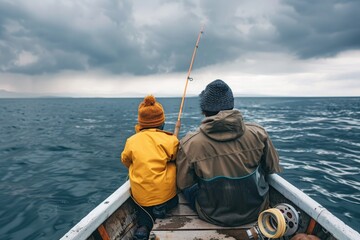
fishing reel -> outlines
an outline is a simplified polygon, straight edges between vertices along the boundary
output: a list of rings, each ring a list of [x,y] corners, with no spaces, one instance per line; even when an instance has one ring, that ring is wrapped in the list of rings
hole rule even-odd
[[[300,222],[300,218],[299,214],[294,207],[288,204],[284,203],[280,203],[273,208],[268,209],[260,213],[257,224],[255,227],[246,231],[249,239],[263,239],[263,237],[270,238],[279,238],[285,236],[290,236],[294,234],[298,230]]]

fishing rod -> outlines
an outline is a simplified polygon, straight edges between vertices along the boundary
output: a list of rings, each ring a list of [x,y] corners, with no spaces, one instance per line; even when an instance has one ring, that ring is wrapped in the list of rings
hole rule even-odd
[[[187,76],[185,86],[179,111],[177,120],[174,131],[174,135],[177,136],[178,136],[181,124],[181,117],[185,99],[187,88],[189,80],[193,80],[190,77],[190,76],[192,69],[193,64],[195,59],[201,35],[202,35],[204,27],[202,26],[197,39],[192,56],[190,65]]]

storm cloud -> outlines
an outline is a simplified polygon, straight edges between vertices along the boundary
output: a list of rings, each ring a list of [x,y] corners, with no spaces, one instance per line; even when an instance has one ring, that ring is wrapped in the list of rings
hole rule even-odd
[[[204,49],[200,60],[196,63],[199,68],[236,59],[245,54],[260,52],[287,52],[303,59],[327,57],[335,55],[342,51],[360,48],[360,26],[359,1],[294,1],[207,1],[114,1],[110,0],[98,1],[29,1],[13,0],[0,2],[0,71],[27,74],[54,73],[65,70],[78,70],[101,69],[117,74],[124,73],[139,75],[185,71],[188,65],[200,26],[205,23],[205,31],[200,47]]]
[[[0,89],[8,91],[79,96],[132,96],[136,93],[140,95],[151,92],[167,95],[176,95],[182,86],[201,25],[204,29],[194,67],[196,78],[202,82],[194,82],[190,90],[195,94],[201,90],[207,82],[217,78],[226,78],[231,86],[237,88],[234,92],[259,94],[292,95],[321,95],[325,93],[333,95],[359,95],[360,29],[360,1],[336,0],[288,0],[284,1],[246,0],[217,1],[213,0],[158,0],[150,1],[128,0],[117,1],[109,0],[96,1],[84,0],[31,0],[0,0]]]

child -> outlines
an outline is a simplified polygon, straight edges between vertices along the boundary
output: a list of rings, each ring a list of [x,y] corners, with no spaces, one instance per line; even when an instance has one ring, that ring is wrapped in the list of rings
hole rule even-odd
[[[134,239],[148,239],[153,223],[156,218],[164,218],[168,210],[174,207],[178,204],[178,197],[176,191],[176,172],[175,159],[179,142],[176,136],[163,130],[165,119],[164,111],[162,105],[156,101],[154,96],[150,95],[145,97],[143,102],[140,103],[138,110],[138,123],[135,127],[136,133],[127,139],[125,147],[121,155],[121,161],[129,170],[129,175],[132,197],[140,206],[137,213],[138,227],[134,235]]]

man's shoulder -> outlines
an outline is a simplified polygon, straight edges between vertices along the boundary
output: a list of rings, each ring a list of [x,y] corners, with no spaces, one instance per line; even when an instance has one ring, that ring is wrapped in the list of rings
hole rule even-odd
[[[249,129],[257,131],[266,132],[265,128],[262,126],[256,123],[252,123],[246,122],[245,125],[247,129]]]
[[[260,125],[255,123],[246,123],[246,132],[251,133],[251,135],[255,135],[259,137],[264,140],[268,138],[269,136],[269,135],[263,126]],[[247,135],[249,135],[248,133]]]
[[[180,141],[181,145],[186,144],[193,141],[197,138],[199,137],[200,130],[198,129],[194,130],[196,131],[191,131],[186,134]]]

